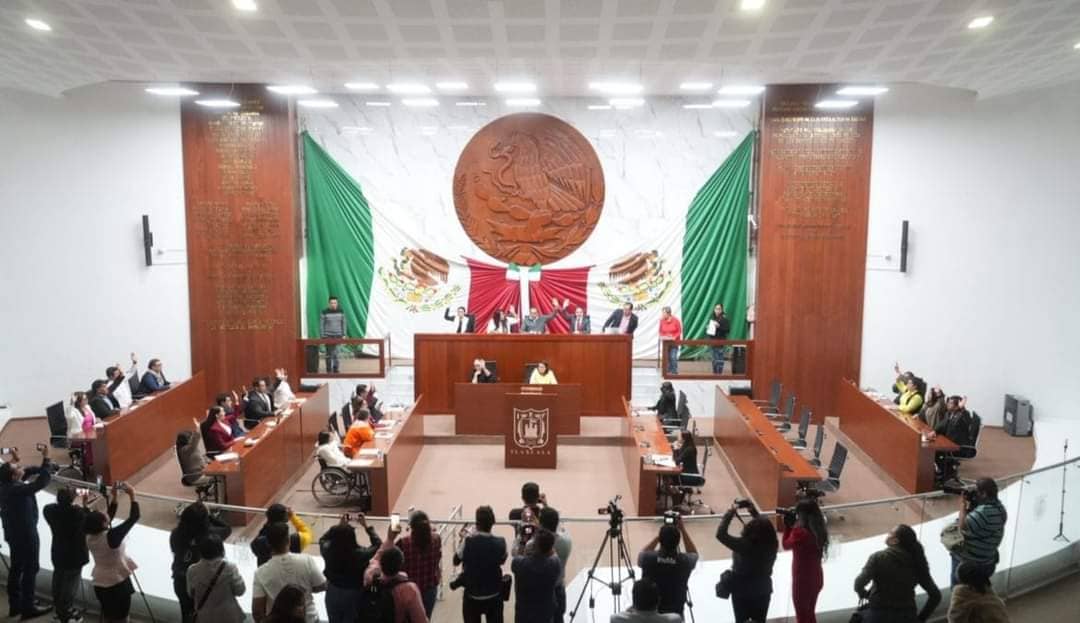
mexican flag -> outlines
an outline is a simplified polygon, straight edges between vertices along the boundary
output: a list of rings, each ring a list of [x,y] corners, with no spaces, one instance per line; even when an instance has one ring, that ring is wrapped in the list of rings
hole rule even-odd
[[[582,248],[582,252],[548,267],[507,265],[489,258],[476,246],[453,248],[444,240],[416,240],[417,224],[370,206],[358,182],[307,132],[302,135],[306,215],[306,335],[318,338],[319,315],[330,295],[337,296],[349,319],[348,337],[392,337],[394,357],[411,358],[413,333],[453,331],[454,325],[444,319],[445,310],[463,306],[476,316],[477,332],[483,332],[494,310],[513,308],[521,314],[536,306],[542,315],[552,310],[552,300],[583,308],[591,316],[592,332],[599,333],[606,318],[625,302],[632,302],[639,317],[634,358],[652,359],[658,355],[658,323],[662,306],[670,306],[682,320],[686,339],[703,338],[713,305],[723,302],[731,323],[732,340],[746,335],[747,226],[754,133],[749,134],[711,175],[687,207],[684,217],[662,230],[627,241],[624,249]],[[550,333],[568,332],[568,324],[558,316],[548,326]],[[452,212],[431,214],[451,227],[459,227]],[[575,262],[571,258],[583,256],[588,260]]]

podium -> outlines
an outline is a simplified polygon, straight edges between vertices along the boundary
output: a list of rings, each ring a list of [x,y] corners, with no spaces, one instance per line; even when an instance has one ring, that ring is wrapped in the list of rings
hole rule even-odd
[[[557,422],[577,419],[578,414],[563,413],[567,401],[550,386],[523,386],[520,391],[504,393],[504,407],[501,417],[504,440],[504,466],[508,468],[530,468],[553,469],[557,468],[557,443],[558,431]]]

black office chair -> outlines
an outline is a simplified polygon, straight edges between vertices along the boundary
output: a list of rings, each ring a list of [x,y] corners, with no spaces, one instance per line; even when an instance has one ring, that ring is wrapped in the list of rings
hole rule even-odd
[[[485,360],[485,366],[490,373],[495,379],[498,383],[497,360]]]
[[[792,446],[797,449],[805,449],[807,446],[807,441],[806,439],[810,422],[812,418],[812,410],[808,407],[804,407],[801,414],[797,431],[797,438],[791,441]]]
[[[796,396],[793,392],[784,403],[784,408],[783,412],[761,409],[768,419],[781,422],[786,421],[790,423],[795,420],[796,401]]]
[[[972,440],[970,445],[961,445],[959,450],[953,454],[954,458],[963,461],[971,460],[977,457],[978,451],[978,446],[981,435],[982,422],[980,417],[974,410],[971,415],[971,424],[969,430],[969,438]]]
[[[699,511],[703,514],[711,514],[711,510],[700,497],[702,488],[707,484],[705,477],[708,461],[712,451],[710,446],[704,445],[703,459],[699,474],[679,475],[679,489],[682,494],[682,501],[680,511],[686,514],[695,514]]]
[[[795,414],[796,413],[794,396],[789,398],[788,404],[788,408],[786,412],[786,417],[781,421],[777,422],[776,418],[772,418],[774,427],[780,432],[784,433],[790,431],[796,419]],[[808,407],[804,407],[804,411],[808,409]]]
[[[338,420],[338,412],[335,411],[331,413],[328,419],[328,430],[332,432],[340,439],[342,438],[341,431],[339,427]]]
[[[824,424],[819,424],[816,431],[814,444],[813,445],[813,456],[807,461],[812,465],[816,467],[821,467],[821,453],[823,448],[824,436]]]
[[[844,444],[837,443],[834,449],[827,472],[826,479],[818,483],[815,488],[821,491],[830,493],[838,491],[840,487],[840,477],[847,459],[848,451]]]
[[[976,412],[972,412],[968,438],[972,440],[969,445],[961,445],[957,451],[938,457],[938,472],[937,477],[939,484],[952,484],[958,486],[964,486],[972,483],[959,478],[959,469],[962,462],[976,458],[978,451],[978,444],[981,433],[982,424],[980,416]]]
[[[768,400],[753,400],[753,403],[764,410],[778,411],[780,407],[781,396],[782,392],[782,382],[778,379],[774,379],[771,384],[770,389],[770,394]]]
[[[84,481],[88,480],[83,459],[84,455],[81,447],[73,447],[67,436],[68,432],[68,425],[66,420],[64,402],[60,401],[46,408],[47,421],[50,432],[49,443],[51,448],[66,450],[70,463],[60,466],[55,475],[66,478]]]
[[[538,363],[527,363],[524,367],[524,374],[523,383],[527,384],[530,382],[533,371],[537,368]]]

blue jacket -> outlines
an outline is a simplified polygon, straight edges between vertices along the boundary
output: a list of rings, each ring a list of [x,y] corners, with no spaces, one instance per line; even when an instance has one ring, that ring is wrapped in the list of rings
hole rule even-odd
[[[146,394],[154,393],[169,388],[170,384],[167,379],[163,385],[152,372],[148,370],[142,377],[141,384],[141,393]]]
[[[24,478],[34,478],[29,481],[18,481],[0,484],[0,517],[6,541],[11,542],[24,538],[28,535],[37,535],[38,507],[36,501],[36,493],[47,486],[51,477],[48,467],[48,459],[45,459],[40,467],[30,467],[25,469]]]

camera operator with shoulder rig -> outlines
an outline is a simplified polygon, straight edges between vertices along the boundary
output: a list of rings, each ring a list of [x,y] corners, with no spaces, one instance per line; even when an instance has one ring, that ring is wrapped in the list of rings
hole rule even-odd
[[[637,562],[642,571],[642,577],[653,581],[658,586],[660,598],[657,613],[673,613],[682,616],[687,598],[688,579],[698,560],[697,549],[678,513],[665,514],[665,524],[661,526],[657,536],[644,547],[639,554]],[[680,540],[685,544],[685,553],[679,551]]]
[[[956,549],[951,552],[952,564],[951,585],[956,585],[956,570],[960,563],[965,562],[976,565],[988,577],[992,577],[999,559],[998,548],[1004,536],[1004,530],[1007,519],[1007,511],[998,498],[998,487],[996,482],[989,478],[982,478],[977,481],[974,490],[966,490],[962,496],[958,522],[963,537],[963,543]]]

